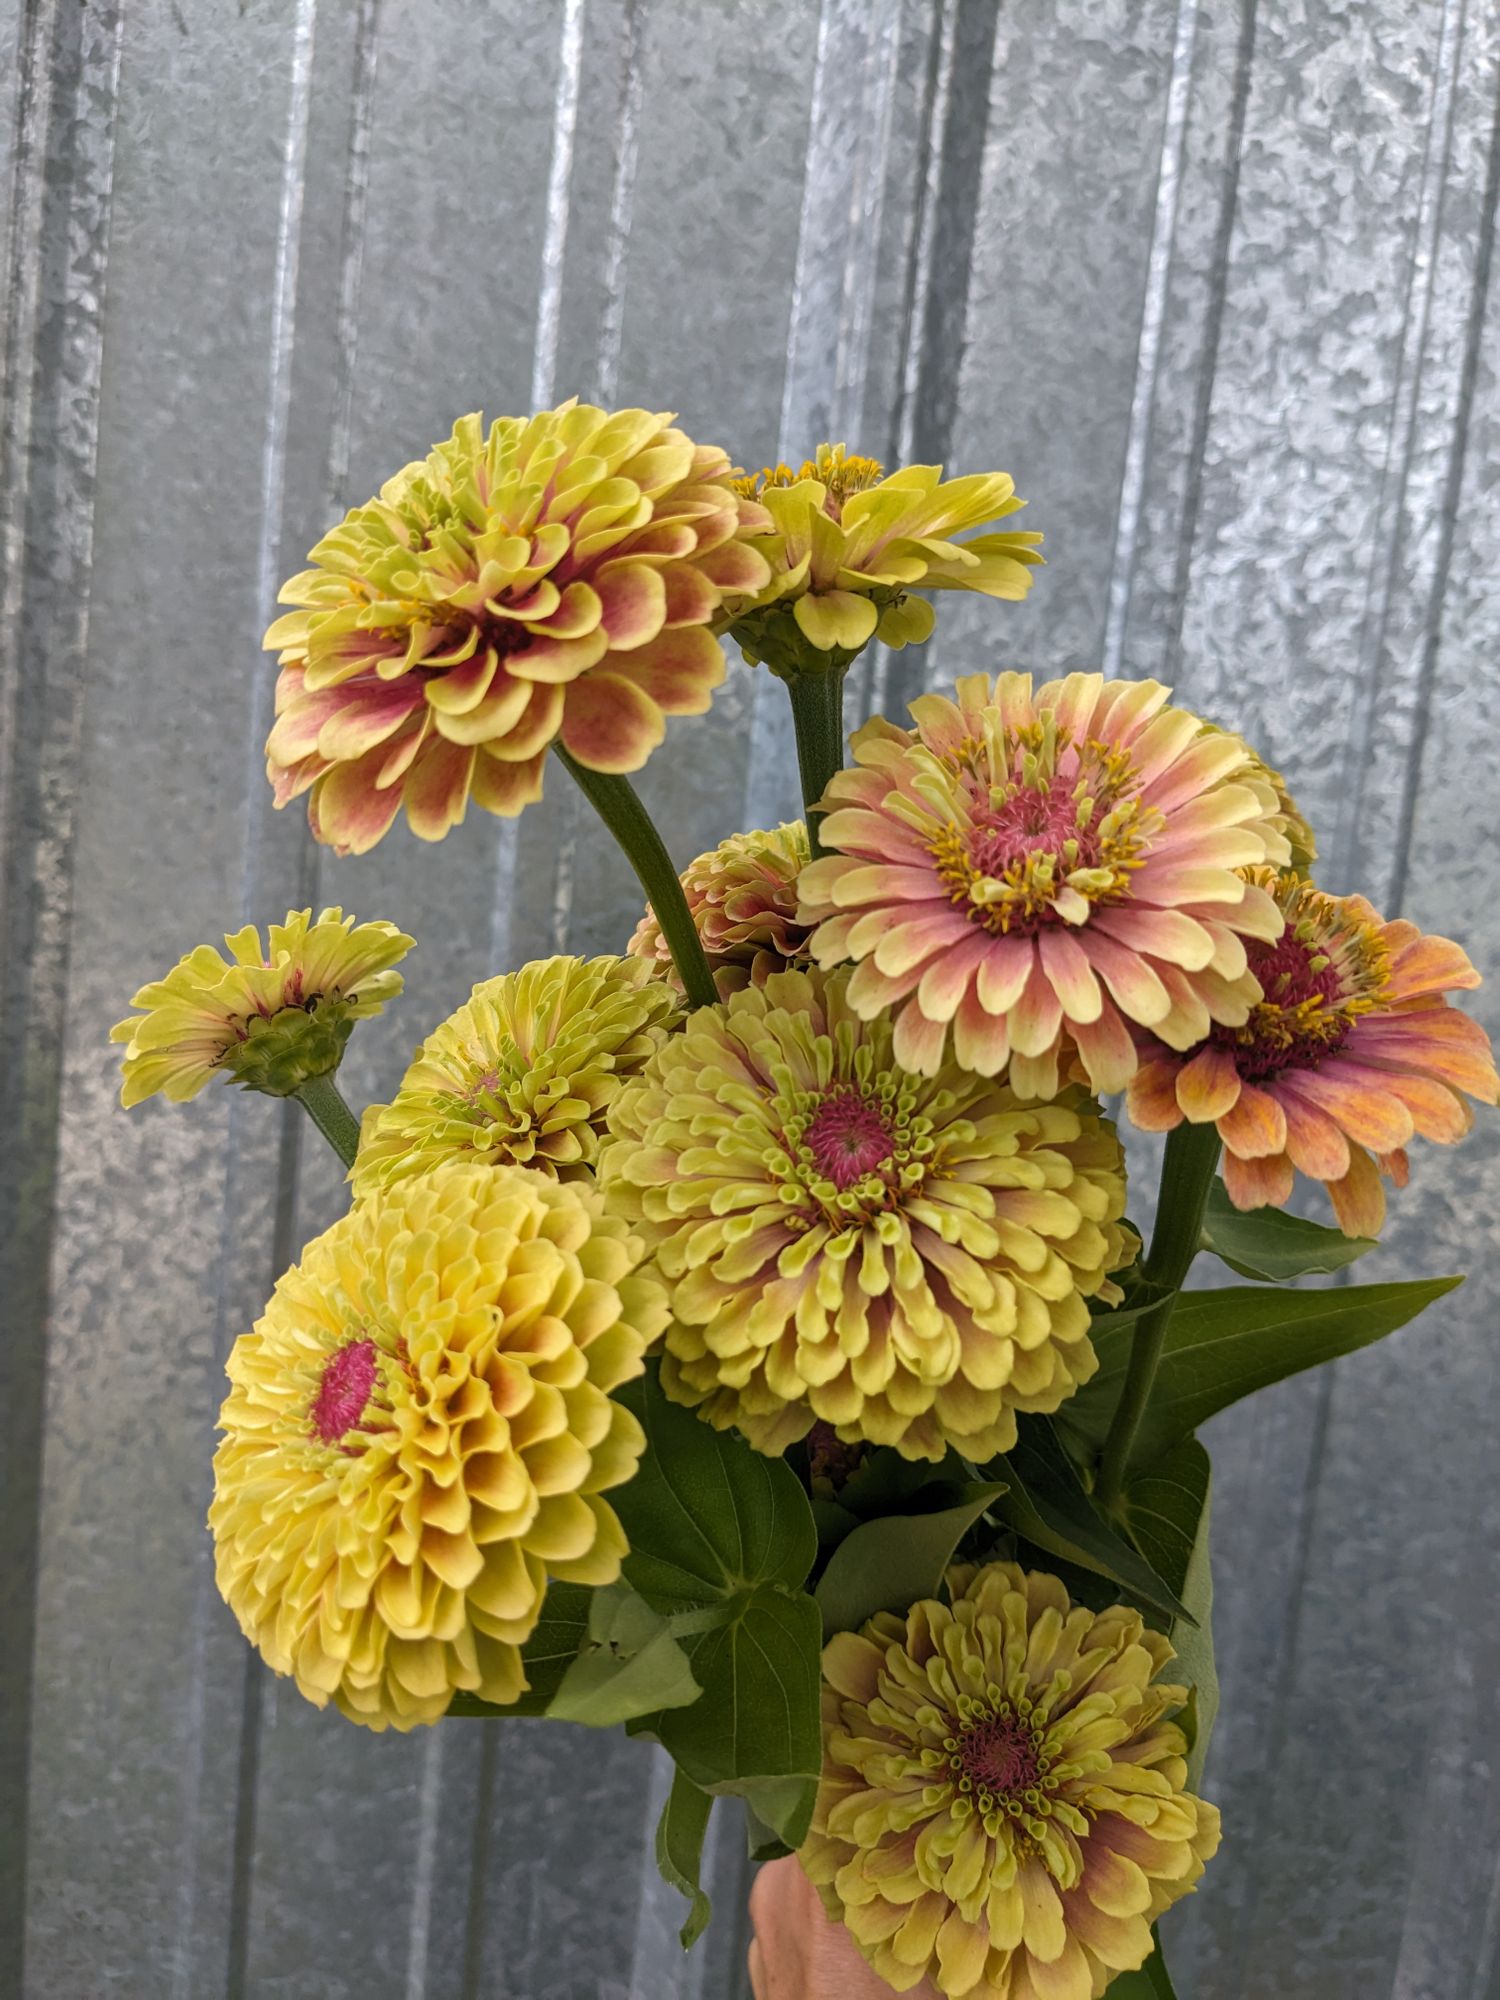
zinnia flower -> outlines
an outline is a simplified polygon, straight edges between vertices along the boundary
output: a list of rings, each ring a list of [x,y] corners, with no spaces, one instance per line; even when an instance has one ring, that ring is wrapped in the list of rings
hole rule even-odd
[[[1155,1679],[1174,1656],[1169,1642],[1123,1605],[1096,1613],[1072,1604],[1058,1579],[999,1562],[950,1574],[951,1607],[930,1599],[834,1638],[823,1653],[824,1767],[813,1826],[800,1858],[830,1914],[843,1922],[875,1971],[898,1993],[930,1977],[950,2000],[1097,2000],[1117,1973],[1142,1966],[1153,1950],[1151,1924],[1196,1885],[1219,1842],[1218,1810],[1186,1790],[1185,1739],[1171,1716],[1188,1691]]]
[[[550,1577],[593,1586],[615,1580],[627,1544],[603,1492],[631,1478],[645,1442],[638,1421],[609,1393],[636,1375],[666,1312],[660,1282],[640,1269],[641,1246],[588,1189],[559,1185],[534,1172],[455,1165],[357,1207],[314,1242],[279,1283],[262,1319],[232,1349],[210,1514],[218,1585],[250,1641],[318,1707],[332,1699],[347,1716],[378,1729],[436,1721],[460,1689],[503,1704],[527,1686],[520,1649],[536,1624]]]
[[[1265,994],[1241,1026],[1218,1028],[1195,1048],[1179,1052],[1150,1044],[1127,1097],[1130,1118],[1146,1130],[1169,1130],[1186,1119],[1216,1125],[1225,1147],[1223,1175],[1231,1199],[1241,1210],[1287,1202],[1296,1170],[1325,1183],[1341,1228],[1349,1235],[1377,1235],[1385,1215],[1382,1173],[1404,1186],[1408,1169],[1404,1148],[1414,1134],[1449,1144],[1465,1135],[1473,1116],[1461,1092],[1493,1105],[1500,1089],[1487,1035],[1444,997],[1449,991],[1476,988],[1481,979],[1460,946],[1401,921],[1386,923],[1362,896],[1327,896],[1293,873],[1262,871],[1256,879],[1285,915],[1286,931],[1276,944],[1251,944],[1250,965]]]
[[[1065,1041],[1073,1044],[1096,1092],[1121,1089],[1137,1065],[1131,1024],[1147,1025],[1170,1047],[1190,1048],[1216,1024],[1243,1025],[1259,992],[1247,969],[1245,936],[1275,940],[1283,922],[1271,898],[1237,872],[1286,849],[1245,775],[1250,756],[1241,740],[1167,704],[1166,687],[1079,673],[1034,688],[1029,673],[961,678],[953,699],[929,694],[912,703],[913,731],[875,717],[853,737],[855,764],[829,783],[819,838],[832,852],[801,873],[801,916],[820,921],[811,945],[819,964],[858,960],[849,1001],[866,1018],[898,1005],[894,1054],[908,1070],[936,1074],[949,1042],[962,1068],[1008,1078],[1022,1096],[1055,1096]]]
[[[736,1425],[757,1448],[774,1455],[824,1419],[844,1442],[890,1444],[910,1459],[940,1459],[949,1441],[982,1460],[1014,1443],[1016,1409],[1052,1411],[1096,1369],[1086,1299],[1119,1297],[1106,1274],[1125,1261],[1123,1160],[1113,1130],[1075,1090],[1064,1101],[1022,1107],[1007,1088],[944,1065],[933,1079],[911,1074],[895,1060],[889,1023],[861,1021],[847,1002],[847,977],[789,971],[694,1014],[613,1104],[599,1172],[607,1203],[638,1225],[673,1293],[662,1375],[665,1390],[721,1429]]]
[[[797,879],[810,854],[806,828],[800,821],[770,830],[735,834],[692,862],[679,879],[721,997],[753,982],[760,983],[773,972],[806,965],[809,926],[799,920]],[[678,984],[668,945],[649,907],[626,947],[632,955],[653,960],[664,975]]]
[[[290,1095],[309,1079],[336,1071],[355,1021],[376,1014],[402,990],[402,976],[393,969],[415,942],[384,920],[358,924],[335,906],[322,910],[314,922],[310,910],[288,913],[284,923],[270,925],[266,945],[253,924],[225,937],[229,961],[214,946],[198,945],[163,978],[141,987],[130,1004],[145,1011],[113,1026],[109,1039],[125,1044],[121,1101],[128,1108],[159,1092],[175,1102],[192,1098],[216,1072],[246,1087],[274,1095]]]
[[[623,1081],[637,1074],[663,1040],[677,1015],[678,997],[646,962],[607,956],[589,959],[560,955],[481,982],[464,1005],[436,1028],[418,1050],[391,1104],[368,1109],[352,1177],[357,1197],[460,1157],[478,1164],[532,1166],[560,1180],[590,1179],[609,1104]]]
[[[775,670],[826,671],[830,654],[838,664],[851,659],[875,636],[894,649],[927,638],[935,621],[932,606],[909,590],[967,589],[1000,599],[1023,599],[1031,584],[1030,566],[1040,563],[1038,533],[1004,532],[954,539],[964,530],[1008,516],[1023,505],[1008,474],[986,472],[944,482],[940,466],[912,466],[886,476],[877,460],[848,455],[843,444],[824,446],[797,470],[781,464],[740,482],[739,492],[765,507],[773,532],[753,538],[771,566],[771,579],[750,604],[734,606],[731,630],[749,661],[767,661]]]
[[[385,834],[403,803],[413,832],[434,841],[462,818],[469,795],[485,810],[512,816],[541,795],[544,753],[557,737],[580,763],[605,772],[636,771],[664,736],[664,715],[703,713],[724,673],[723,653],[710,628],[725,594],[759,590],[770,575],[766,561],[741,538],[768,518],[731,490],[727,456],[671,427],[670,414],[633,409],[612,413],[571,402],[527,419],[462,417],[449,440],[387,482],[378,499],[354,510],[310,554],[315,566],[285,584],[280,601],[301,607],[274,622],[265,639],[282,660],[267,766],[280,805],[309,791],[313,831],[340,852],[365,852]]]

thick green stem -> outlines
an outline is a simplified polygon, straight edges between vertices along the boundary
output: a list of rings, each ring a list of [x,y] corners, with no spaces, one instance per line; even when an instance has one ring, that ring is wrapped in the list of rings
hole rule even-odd
[[[843,696],[847,666],[838,666],[821,673],[797,673],[785,677],[793,713],[800,777],[810,846],[814,859],[822,852],[815,809],[833,776],[844,766],[846,759],[843,719]]]
[[[1123,1490],[1135,1437],[1148,1403],[1176,1300],[1200,1245],[1203,1217],[1221,1147],[1215,1125],[1183,1123],[1167,1136],[1151,1247],[1141,1267],[1146,1283],[1167,1295],[1136,1323],[1125,1381],[1102,1452],[1095,1496],[1102,1507],[1111,1508]]]
[[[294,1094],[347,1169],[353,1165],[360,1137],[360,1121],[340,1094],[333,1072],[308,1079]]]
[[[715,1005],[717,991],[674,864],[651,818],[626,777],[596,771],[580,764],[558,743],[553,747],[625,854],[640,881],[668,947],[691,1006]]]

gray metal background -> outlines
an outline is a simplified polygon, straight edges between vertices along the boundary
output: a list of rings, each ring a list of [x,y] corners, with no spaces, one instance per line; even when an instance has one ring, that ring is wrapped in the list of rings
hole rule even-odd
[[[372,1739],[271,1684],[214,1596],[203,1518],[223,1353],[290,1254],[337,1206],[335,1176],[295,1121],[228,1091],[123,1117],[105,1032],[136,983],[202,936],[323,896],[419,933],[406,1002],[356,1039],[350,1094],[386,1091],[414,1040],[482,971],[563,945],[616,947],[636,913],[632,883],[559,785],[513,829],[479,815],[435,851],[396,833],[370,858],[335,865],[269,805],[260,765],[273,679],[256,648],[276,587],[327,521],[473,405],[513,412],[571,391],[668,407],[751,463],[835,436],[880,454],[1012,470],[1052,559],[1024,609],[947,604],[933,645],[866,670],[859,699],[901,700],[917,676],[1003,663],[1159,674],[1285,765],[1325,834],[1326,876],[1456,936],[1500,969],[1496,309],[1491,289],[1500,21],[1496,0],[451,0],[447,0],[0,0],[4,263],[3,933],[0,937],[0,1443],[0,1991],[24,1936],[27,1999],[711,2000],[735,1990],[740,1866],[727,1837],[715,1862],[724,1921],[683,1971],[646,1850],[661,1777],[636,1745],[519,1725]],[[1500,1370],[1493,1350],[1500,1172],[1492,1128],[1457,1160],[1422,1154],[1379,1265],[1474,1273],[1457,1301],[1384,1347],[1262,1398],[1217,1427],[1222,1722],[1209,1774],[1228,1832],[1208,1890],[1174,1926],[1183,2000],[1498,2000]],[[778,691],[738,667],[708,720],[676,724],[644,783],[680,856],[794,807]]]

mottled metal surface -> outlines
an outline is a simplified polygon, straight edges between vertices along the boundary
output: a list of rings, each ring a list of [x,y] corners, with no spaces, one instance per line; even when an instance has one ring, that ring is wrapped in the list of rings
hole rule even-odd
[[[480,2000],[706,2000],[741,1990],[744,1864],[730,1817],[715,1840],[716,1930],[685,1963],[647,1847],[664,1773],[640,1745],[523,1724],[374,1739],[313,1711],[259,1669],[214,1594],[203,1517],[223,1355],[297,1245],[338,1210],[338,1178],[293,1120],[226,1092],[121,1117],[105,1033],[135,983],[202,935],[321,896],[417,931],[406,1002],[356,1039],[350,1094],[388,1091],[414,1041],[486,968],[557,947],[617,946],[637,907],[633,880],[557,788],[514,829],[477,815],[436,851],[396,834],[365,860],[335,864],[269,809],[259,765],[271,683],[255,647],[277,583],[330,518],[472,406],[510,410],[569,391],[671,407],[752,465],[835,436],[887,455],[1010,469],[1050,561],[1024,608],[948,605],[932,645],[861,667],[856,701],[889,704],[966,666],[1092,664],[1165,678],[1281,761],[1326,833],[1327,870],[1499,964],[1497,318],[1491,291],[1500,15],[1492,0],[858,0],[128,0],[0,0],[0,249],[7,299],[0,364],[0,731],[0,1988],[38,2000]],[[1489,1302],[1500,1257],[1500,1149],[1484,1130],[1456,1160],[1422,1155],[1378,1265],[1473,1273],[1430,1324],[1218,1421],[1217,1570],[1225,1706],[1209,1774],[1228,1832],[1207,1891],[1172,1921],[1183,2000],[1494,2000],[1500,1985],[1498,1369]],[[710,717],[676,725],[643,786],[681,855],[796,805],[778,690],[736,666]]]

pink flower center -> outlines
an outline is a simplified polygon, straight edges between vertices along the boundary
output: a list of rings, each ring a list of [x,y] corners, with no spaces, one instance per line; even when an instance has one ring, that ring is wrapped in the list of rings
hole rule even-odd
[[[1288,932],[1274,945],[1251,943],[1248,953],[1250,967],[1265,993],[1242,1028],[1215,1028],[1212,1039],[1230,1050],[1242,1079],[1253,1082],[1267,1080],[1287,1070],[1313,1068],[1340,1049],[1363,1005],[1346,993],[1339,964],[1326,953]]]
[[[337,1444],[360,1423],[377,1381],[376,1347],[373,1340],[366,1337],[342,1346],[331,1356],[324,1369],[319,1389],[312,1407],[311,1420],[314,1432],[325,1444]]]
[[[884,1163],[892,1154],[895,1142],[879,1108],[852,1086],[836,1086],[828,1092],[805,1130],[804,1140],[819,1170],[842,1191]]]
[[[1020,1719],[998,1712],[977,1722],[965,1730],[959,1738],[957,1761],[976,1791],[998,1799],[1018,1796],[1039,1786],[1043,1773],[1034,1735]]]

